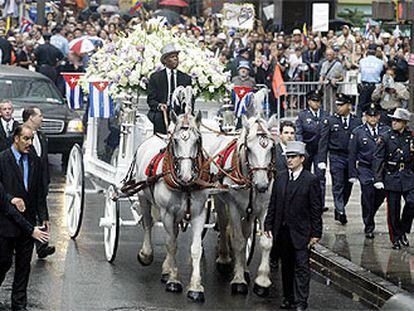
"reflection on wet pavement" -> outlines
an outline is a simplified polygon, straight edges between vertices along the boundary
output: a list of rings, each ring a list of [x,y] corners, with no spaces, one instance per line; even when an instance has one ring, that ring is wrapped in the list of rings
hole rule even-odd
[[[330,189],[327,189],[327,204],[330,209],[323,215],[324,226],[323,237],[320,243],[334,252],[363,267],[375,274],[386,279],[394,284],[414,293],[414,251],[413,246],[407,248],[403,246],[401,250],[393,250],[388,234],[388,230],[386,220],[386,207],[384,203],[380,208],[375,218],[376,226],[374,239],[366,239],[363,230],[363,224],[361,215],[360,196],[360,187],[355,184],[350,202],[347,207],[348,224],[344,227],[334,220],[332,195]],[[411,233],[408,237],[414,246],[414,237]]]

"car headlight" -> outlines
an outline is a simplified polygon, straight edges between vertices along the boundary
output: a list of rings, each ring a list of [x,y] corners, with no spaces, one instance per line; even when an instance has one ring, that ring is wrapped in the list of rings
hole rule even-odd
[[[68,124],[67,131],[68,132],[77,132],[75,133],[83,132],[83,124],[81,120],[77,119],[73,120],[70,120]]]

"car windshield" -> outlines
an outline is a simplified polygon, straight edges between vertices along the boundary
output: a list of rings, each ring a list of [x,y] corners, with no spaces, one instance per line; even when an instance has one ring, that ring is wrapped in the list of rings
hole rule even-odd
[[[30,101],[36,103],[48,102],[49,103],[63,104],[63,101],[58,92],[49,81],[40,79],[28,79],[18,77],[14,78],[0,78],[0,98],[21,101]]]

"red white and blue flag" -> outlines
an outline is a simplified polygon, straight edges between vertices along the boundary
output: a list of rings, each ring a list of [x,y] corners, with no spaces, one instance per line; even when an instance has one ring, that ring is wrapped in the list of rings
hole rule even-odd
[[[63,78],[64,76],[65,84],[65,89],[66,97],[69,108],[73,110],[75,109],[79,109],[83,107],[83,92],[81,86],[79,85],[79,81],[80,77],[84,75],[84,73],[62,73]]]
[[[32,30],[33,23],[29,20],[24,17],[22,17],[20,25],[20,33],[28,32]]]
[[[234,105],[234,111],[237,117],[239,117],[246,113],[247,110],[252,96],[254,92],[252,87],[240,86],[234,86],[232,94],[232,98]]]
[[[110,83],[108,82],[102,81],[100,82],[93,82],[89,84],[89,116],[97,118],[109,118],[114,116],[114,110],[113,101],[109,93],[109,89]]]

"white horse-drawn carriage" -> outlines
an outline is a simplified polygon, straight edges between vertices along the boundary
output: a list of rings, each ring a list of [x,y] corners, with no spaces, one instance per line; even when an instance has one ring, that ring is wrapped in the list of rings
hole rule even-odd
[[[149,265],[153,259],[151,229],[154,223],[164,226],[167,236],[167,255],[162,267],[162,280],[166,282],[167,291],[182,292],[175,255],[177,246],[176,240],[179,229],[191,225],[192,236],[191,255],[193,269],[187,295],[191,299],[199,302],[204,301],[204,289],[201,282],[200,263],[202,252],[202,239],[207,229],[216,226],[220,232],[217,265],[227,265],[234,261],[234,277],[231,282],[233,293],[246,294],[248,290],[247,267],[252,257],[256,238],[260,237],[262,257],[254,283],[254,293],[265,297],[271,284],[269,277],[269,257],[272,241],[260,235],[271,190],[274,159],[274,140],[269,129],[273,124],[255,112],[250,118],[244,117],[241,131],[229,133],[220,132],[215,117],[222,104],[217,102],[196,101],[194,115],[189,110],[181,116],[172,115],[168,136],[153,135],[152,125],[146,117],[147,105],[144,97],[136,101],[123,101],[114,119],[89,118],[84,146],[75,145],[70,154],[66,176],[65,199],[68,233],[75,240],[81,229],[86,194],[102,192],[105,196],[104,211],[99,223],[104,231],[104,242],[106,259],[113,263],[117,252],[120,227],[125,226],[135,226],[142,224],[144,231],[144,242],[136,257],[142,265]],[[131,219],[122,219],[119,206],[122,201],[130,201]],[[91,189],[86,189],[86,184],[92,184]],[[192,101],[186,98],[187,103]]]

